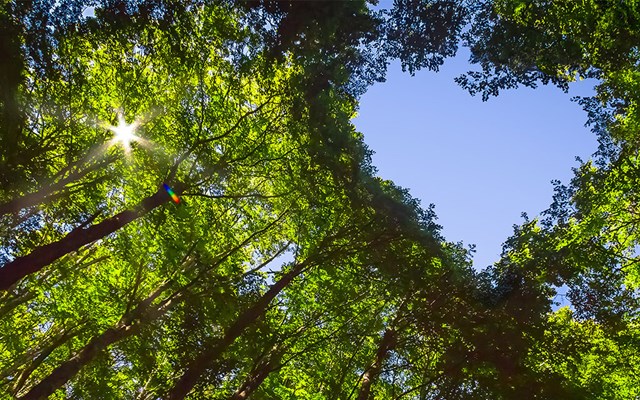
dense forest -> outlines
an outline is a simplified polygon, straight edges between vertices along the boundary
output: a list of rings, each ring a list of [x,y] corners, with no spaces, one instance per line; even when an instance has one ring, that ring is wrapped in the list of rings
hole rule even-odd
[[[217,0],[4,0],[0,12],[0,393],[2,399],[355,399],[640,399],[640,5],[634,0],[396,0],[385,9],[374,0],[331,1]],[[557,182],[550,206],[534,219],[525,219],[504,242],[501,258],[486,270],[473,269],[471,249],[443,237],[432,206],[425,207],[406,190],[378,176],[362,134],[352,124],[362,93],[385,78],[387,66],[396,60],[409,75],[421,70],[436,71],[461,45],[470,48],[472,70],[453,82],[485,100],[519,86],[554,85],[565,92],[572,80],[597,78],[596,96],[578,99],[600,147],[591,160],[580,162],[570,182]],[[558,307],[555,299],[559,287],[567,287],[570,306]]]

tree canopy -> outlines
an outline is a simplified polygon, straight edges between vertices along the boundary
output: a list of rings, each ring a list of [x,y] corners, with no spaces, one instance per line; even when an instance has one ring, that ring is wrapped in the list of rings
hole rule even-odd
[[[512,399],[634,399],[640,397],[638,219],[637,77],[637,6],[629,2],[395,0],[390,10],[377,9],[374,2],[143,0],[4,1],[0,14],[0,390],[1,398],[36,399]],[[597,97],[581,100],[602,146],[595,160],[582,163],[570,184],[557,183],[553,202],[540,218],[524,221],[505,242],[500,260],[483,272],[473,269],[470,249],[442,237],[433,206],[425,207],[406,190],[378,176],[370,152],[351,120],[357,111],[359,98],[371,84],[383,81],[388,63],[397,59],[409,74],[424,68],[435,71],[463,43],[481,69],[457,79],[459,84],[486,99],[518,84],[553,83],[564,89],[575,78],[600,78]],[[553,309],[556,289],[566,284],[572,308]]]

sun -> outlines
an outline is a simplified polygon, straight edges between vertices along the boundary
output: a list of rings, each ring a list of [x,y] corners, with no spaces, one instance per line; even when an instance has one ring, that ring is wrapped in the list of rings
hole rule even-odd
[[[141,123],[137,120],[134,120],[134,122],[128,125],[123,115],[119,113],[118,118],[118,126],[109,126],[106,128],[115,133],[111,142],[114,144],[120,143],[124,149],[125,153],[129,153],[131,149],[131,143],[140,141],[142,139],[134,134],[134,133]]]

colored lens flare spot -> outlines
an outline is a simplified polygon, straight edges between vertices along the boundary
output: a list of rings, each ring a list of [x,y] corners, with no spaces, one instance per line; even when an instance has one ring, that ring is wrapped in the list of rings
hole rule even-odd
[[[166,191],[169,195],[174,203],[178,204],[180,201],[179,197],[177,196],[170,186],[165,183],[163,183],[163,186]]]

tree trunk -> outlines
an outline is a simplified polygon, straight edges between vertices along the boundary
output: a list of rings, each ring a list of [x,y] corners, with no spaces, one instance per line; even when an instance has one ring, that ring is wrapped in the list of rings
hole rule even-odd
[[[70,359],[59,366],[20,399],[44,399],[59,389],[74,376],[78,373],[79,370],[93,360],[98,354],[109,346],[136,333],[143,324],[150,322],[164,315],[169,309],[180,301],[182,294],[202,275],[198,275],[196,279],[181,287],[157,306],[150,305],[176,281],[171,280],[167,281],[160,286],[146,298],[138,303],[130,312],[125,313],[116,326],[108,329],[99,336],[95,337]],[[261,230],[250,236],[244,241],[223,254],[211,267],[219,265],[249,242],[258,234],[265,231]],[[195,263],[190,262],[186,259],[195,247],[195,243],[181,261],[181,266],[186,264],[185,271],[194,267]]]
[[[42,354],[49,354],[70,339],[80,334],[81,330],[80,326],[85,323],[82,322],[69,329],[60,328],[54,325],[51,329],[56,331],[49,338],[45,338],[39,347],[29,349],[23,353],[13,358],[11,364],[5,367],[0,374],[0,381],[10,376],[13,376],[13,387],[15,388],[19,378],[30,365],[37,363]],[[22,371],[19,368],[24,367]]]
[[[394,348],[396,340],[396,332],[392,329],[386,329],[378,348],[374,362],[371,365],[364,374],[362,378],[362,382],[357,400],[368,400],[373,382],[378,378],[383,364],[388,355],[390,350]]]
[[[18,141],[24,118],[24,112],[18,100],[20,88],[24,81],[25,58],[22,49],[23,28],[16,17],[12,18],[11,14],[3,12],[0,18],[0,119],[0,127],[2,134],[0,141],[0,157],[5,167],[0,173],[0,184],[5,185],[10,181],[8,176],[17,163]]]
[[[66,361],[56,368],[45,378],[18,399],[25,400],[46,399],[78,373],[81,368],[93,360],[98,354],[109,346],[136,333],[144,322],[149,322],[165,314],[175,302],[176,298],[166,301],[155,307],[150,307],[151,303],[166,289],[168,285],[163,285],[144,300],[140,302],[134,310],[121,318],[120,322],[114,327],[108,329],[100,335],[93,338],[78,352],[70,359]]]
[[[80,171],[76,171],[71,173],[66,177],[57,182],[46,185],[36,192],[30,193],[2,204],[0,204],[0,215],[7,214],[16,213],[21,210],[41,203],[48,199],[53,194],[57,191],[64,189],[66,185],[80,179],[89,173],[105,165],[105,163],[101,162],[88,167]]]
[[[15,283],[26,276],[40,270],[63,256],[79,249],[83,246],[110,234],[168,201],[171,197],[160,188],[156,193],[144,199],[133,209],[123,211],[116,215],[86,229],[76,228],[63,238],[53,243],[37,247],[29,254],[17,258],[0,268],[0,290],[7,290]]]
[[[248,309],[239,315],[232,325],[225,331],[224,336],[215,342],[196,357],[187,367],[183,375],[169,392],[167,399],[172,400],[184,399],[187,394],[191,391],[201,376],[221,357],[224,352],[244,331],[248,327],[263,315],[271,301],[286,287],[290,284],[292,280],[304,271],[306,267],[306,263],[301,263],[296,265],[278,281],[253,305]]]
[[[31,375],[44,361],[51,353],[71,339],[79,335],[81,332],[80,330],[74,331],[66,332],[41,351],[25,369],[21,371],[12,388],[13,395],[16,395],[23,387]]]
[[[27,291],[6,301],[0,309],[0,319],[8,314],[13,310],[23,304],[35,298],[36,296],[36,291]]]
[[[257,389],[271,372],[278,368],[276,365],[279,361],[282,354],[281,350],[275,348],[267,359],[259,363],[257,367],[252,370],[249,376],[230,398],[229,400],[246,400],[249,396],[252,393]]]

